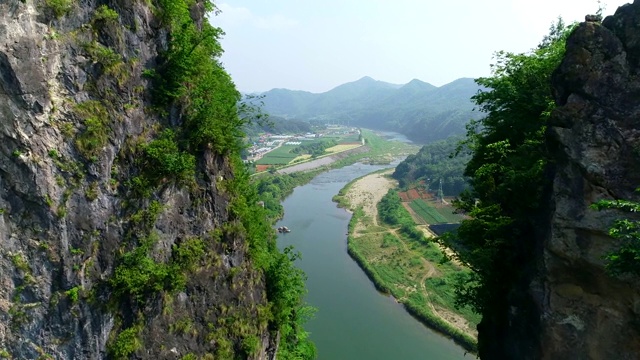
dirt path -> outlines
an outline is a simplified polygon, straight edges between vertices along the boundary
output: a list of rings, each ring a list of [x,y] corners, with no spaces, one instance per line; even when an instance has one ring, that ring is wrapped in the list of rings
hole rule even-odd
[[[371,174],[360,179],[353,184],[345,196],[349,202],[351,210],[362,207],[365,217],[370,218],[374,226],[379,227],[377,208],[377,204],[388,191],[388,190],[397,186],[397,182],[385,176],[393,171],[392,169],[383,173]],[[399,228],[386,228],[388,229],[372,232],[366,232],[367,235],[389,233],[395,235],[400,241],[401,246],[407,254],[416,255],[420,258],[424,272],[419,279],[419,288],[409,286],[402,284],[394,284],[409,291],[420,291],[424,296],[432,312],[452,326],[468,334],[473,337],[477,337],[477,333],[463,317],[449,310],[435,305],[430,299],[430,292],[425,285],[427,278],[437,277],[440,273],[436,266],[421,255],[410,248],[406,241],[402,240],[398,233]],[[365,234],[368,225],[359,222],[355,227],[352,235],[356,238]],[[430,230],[427,225],[418,225],[418,227],[428,239],[435,236]],[[400,302],[406,299],[400,298]],[[410,208],[406,210],[412,212]]]

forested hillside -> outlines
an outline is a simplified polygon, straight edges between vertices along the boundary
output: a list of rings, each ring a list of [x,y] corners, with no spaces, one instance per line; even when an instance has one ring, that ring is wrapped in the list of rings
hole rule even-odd
[[[423,146],[417,154],[409,156],[396,167],[393,177],[398,180],[401,187],[406,187],[419,182],[424,183],[425,187],[435,192],[439,187],[440,180],[442,180],[442,188],[445,196],[458,196],[468,185],[463,175],[466,164],[471,157],[467,154],[462,154],[455,156],[458,146],[463,137],[450,137],[450,138],[432,143]]]
[[[275,116],[270,116],[263,121],[253,121],[245,124],[245,133],[249,136],[256,136],[261,133],[266,132],[274,134],[297,134],[301,133],[303,134],[312,131],[312,125],[306,121],[294,119],[286,119]]]
[[[399,131],[415,141],[425,143],[429,141],[443,139],[456,134],[460,135],[464,133],[465,125],[469,120],[480,116],[479,112],[473,112],[473,105],[469,99],[481,88],[471,79],[463,78],[439,87],[415,79],[404,85],[391,84],[365,77],[357,81],[341,85],[327,92],[318,94],[301,91],[294,91],[283,89],[275,89],[264,93],[264,111],[271,115],[310,120],[319,120],[383,130]]]

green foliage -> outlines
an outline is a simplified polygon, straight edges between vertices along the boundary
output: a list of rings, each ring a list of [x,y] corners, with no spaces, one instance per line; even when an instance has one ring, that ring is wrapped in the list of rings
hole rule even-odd
[[[70,12],[73,8],[75,1],[73,0],[45,0],[45,5],[53,14],[56,18],[60,18]]]
[[[251,335],[243,339],[241,344],[242,348],[243,351],[246,355],[251,356],[255,355],[259,348],[260,344],[259,338],[255,335]]]
[[[138,323],[120,332],[112,343],[108,347],[109,353],[116,359],[122,359],[129,358],[130,355],[142,347],[142,343],[140,339],[140,334],[142,330],[142,324]]]
[[[142,305],[148,297],[162,290],[172,293],[183,289],[186,285],[187,273],[197,268],[200,258],[205,254],[204,243],[198,237],[173,246],[172,259],[168,263],[159,262],[150,256],[150,252],[153,245],[157,240],[157,235],[152,234],[143,240],[138,246],[122,255],[119,260],[114,273],[109,282],[115,299],[130,299]]]
[[[87,200],[92,201],[96,200],[99,194],[98,186],[98,182],[93,182],[89,184],[89,185],[85,190],[85,196]]]
[[[417,229],[413,220],[408,212],[403,206],[400,198],[398,194],[394,189],[390,189],[377,205],[378,213],[382,221],[387,224],[393,226],[400,226],[400,231],[411,239],[420,241],[425,239],[423,233]]]
[[[173,261],[180,269],[188,271],[193,271],[198,268],[199,264],[206,253],[206,245],[201,238],[196,237],[187,240],[179,244],[174,244],[172,248]]]
[[[110,69],[123,62],[121,55],[116,52],[112,49],[101,44],[95,41],[83,45],[84,49],[88,54],[91,59],[95,62],[100,64],[106,68],[104,69]]]
[[[308,334],[304,330],[302,324],[306,322],[312,310],[304,305],[303,299],[305,292],[305,277],[303,272],[293,264],[297,256],[290,247],[281,252],[277,249],[271,221],[267,221],[267,210],[258,205],[259,200],[257,188],[249,183],[247,174],[242,163],[237,157],[234,166],[236,177],[230,184],[230,191],[239,196],[231,203],[230,212],[240,220],[241,224],[235,225],[235,230],[229,226],[227,232],[232,231],[237,233],[241,230],[249,243],[249,252],[254,264],[264,272],[266,280],[266,290],[271,312],[269,317],[271,327],[280,331],[282,340],[279,348],[278,359],[310,359],[315,357],[315,348],[308,338]],[[302,180],[295,175],[282,182],[272,179],[285,188],[294,188],[293,182]],[[277,192],[282,190],[277,186],[270,188]],[[264,186],[268,187],[274,183],[265,182]]]
[[[30,268],[29,265],[23,255],[18,253],[19,254],[16,254],[11,257],[14,267],[19,270],[26,273],[30,272]]]
[[[0,358],[5,359],[10,359],[12,358],[10,354],[7,350],[3,348],[4,349],[0,349]]]
[[[152,80],[152,98],[155,110],[162,116],[172,114],[156,138],[135,147],[140,172],[125,182],[135,196],[145,199],[151,196],[162,184],[196,185],[199,177],[196,158],[209,151],[227,156],[233,165],[233,176],[224,182],[225,192],[230,196],[229,215],[231,219],[213,235],[221,241],[244,240],[248,245],[248,254],[254,269],[265,273],[268,304],[261,321],[273,331],[279,331],[282,339],[277,358],[312,358],[315,350],[302,326],[308,314],[302,300],[304,295],[304,274],[293,265],[294,258],[289,251],[281,253],[276,246],[274,232],[267,218],[267,211],[258,205],[259,199],[255,186],[251,185],[238,156],[243,125],[247,120],[246,109],[239,109],[237,103],[241,96],[218,61],[222,51],[218,40],[223,32],[206,22],[195,24],[190,12],[193,2],[185,0],[158,0],[156,9],[161,23],[168,31],[168,48],[158,56],[158,67],[145,71],[144,76]],[[152,201],[147,208],[135,212],[130,219],[131,231],[128,235],[131,240],[126,250],[116,261],[114,274],[108,283],[115,303],[120,304],[129,302],[133,307],[140,307],[161,292],[174,293],[186,287],[188,273],[204,265],[204,259],[210,250],[202,238],[192,238],[173,245],[169,260],[161,260],[151,252],[156,241],[153,227],[162,207],[158,201]],[[257,348],[255,334],[248,324],[234,321],[235,333],[227,333],[228,327],[222,327],[209,336],[216,342],[216,358],[232,358],[240,353],[254,353]],[[110,354],[116,358],[126,357],[140,348],[141,322],[120,333],[110,347]],[[111,50],[93,42],[85,47],[92,59],[107,69],[117,69],[122,62],[119,56],[112,56]],[[98,16],[100,20],[115,19],[106,11]],[[212,3],[205,1],[205,9],[212,10]]]
[[[259,200],[263,203],[268,216],[272,219],[278,219],[284,214],[284,210],[280,202],[282,200],[292,192],[294,188],[311,180],[315,175],[315,173],[305,173],[299,172],[297,173],[262,177],[255,182],[258,193]]]
[[[170,180],[182,185],[192,183],[194,180],[196,163],[193,155],[180,150],[176,141],[174,131],[167,129],[156,139],[147,144],[141,146],[142,157],[141,162],[141,166],[146,177],[150,183],[159,184],[167,180]]]
[[[146,301],[146,296],[164,289],[169,288],[170,270],[166,264],[159,263],[149,256],[149,251],[153,243],[153,239],[145,239],[143,243],[133,250],[124,254],[120,260],[110,281],[113,291],[113,295],[117,298],[128,297],[140,303]]]
[[[149,234],[153,228],[156,222],[158,217],[162,212],[164,208],[162,204],[156,200],[152,200],[146,208],[139,210],[130,217],[131,223],[141,229],[141,233],[145,234]]]
[[[102,5],[95,10],[93,17],[93,22],[98,23],[102,22],[109,23],[115,22],[118,20],[119,16],[117,12],[106,5]]]
[[[442,186],[445,196],[456,196],[468,187],[467,182],[463,175],[465,166],[471,157],[467,154],[460,154],[460,156],[453,156],[458,148],[460,139],[459,137],[451,137],[444,140],[428,144],[422,147],[418,153],[414,155],[410,155],[397,166],[394,172],[393,177],[399,181],[401,187],[406,187],[411,184],[421,181],[424,182],[426,188],[433,191],[439,187],[440,178],[443,182]]]
[[[217,60],[223,52],[218,40],[223,33],[221,29],[213,27],[207,22],[203,22],[200,29],[192,20],[189,11],[190,3],[186,1],[158,0],[162,21],[169,27],[171,35],[168,50],[160,55],[160,64],[154,73],[148,73],[154,80],[154,100],[159,108],[165,109],[172,104],[183,109],[184,117],[183,130],[186,144],[193,150],[209,147],[220,154],[239,151],[239,140],[242,136],[242,128],[243,122],[238,113],[237,104],[241,97],[230,77]]]
[[[301,155],[302,154],[309,154],[313,157],[321,156],[325,153],[325,149],[329,148],[338,144],[336,140],[329,140],[325,141],[314,141],[307,144],[303,144],[291,150],[293,153]]]
[[[524,267],[534,250],[536,226],[533,216],[539,209],[543,183],[543,170],[547,162],[547,156],[544,139],[546,123],[554,106],[551,89],[551,74],[559,64],[564,54],[565,41],[571,29],[559,24],[538,48],[523,54],[500,52],[496,54],[497,62],[492,67],[492,77],[476,79],[478,84],[486,88],[472,98],[485,114],[484,118],[469,125],[465,144],[471,152],[471,158],[465,169],[465,176],[469,177],[472,190],[462,194],[456,205],[470,215],[473,219],[463,221],[457,232],[448,235],[441,239],[447,246],[456,250],[458,259],[473,271],[472,276],[457,289],[458,305],[470,305],[475,311],[483,315],[483,320],[499,327],[506,326],[507,318],[507,299],[518,295],[511,292],[514,286],[525,274]],[[480,355],[490,339],[480,336],[479,341]]]
[[[107,111],[100,101],[93,100],[89,100],[75,105],[74,111],[78,117],[82,120],[85,127],[84,131],[77,135],[75,143],[78,150],[85,158],[93,160],[98,156],[108,141],[108,130],[109,116]]]
[[[292,310],[296,308],[300,299],[297,294],[304,293],[304,283],[305,277],[301,270],[295,267],[292,263],[300,256],[294,252],[290,246],[284,249],[283,253],[278,255],[270,265],[266,272],[267,280],[267,293],[273,305],[273,309],[274,321],[280,325],[287,323],[292,314]]]
[[[605,255],[607,262],[606,268],[608,272],[614,276],[620,276],[625,274],[640,275],[640,220],[634,219],[622,219],[615,220],[608,233],[612,237],[618,240],[621,244],[619,248]],[[626,200],[602,200],[593,204],[591,207],[596,210],[613,209],[621,210],[628,213],[636,213],[640,212],[640,203]],[[640,188],[635,191],[640,192]]]
[[[402,205],[401,200],[396,190],[390,189],[381,200],[378,204],[378,213],[383,222],[389,225],[394,225],[413,224],[413,221]]]
[[[310,132],[313,130],[311,124],[307,121],[292,119],[286,119],[279,117],[269,116],[268,121],[254,122],[246,124],[245,129],[246,134],[251,137],[260,135],[260,133],[267,132],[275,134],[302,134]]]
[[[77,303],[79,299],[79,293],[81,289],[81,287],[79,286],[77,286],[65,291],[65,294],[69,300],[73,303]]]

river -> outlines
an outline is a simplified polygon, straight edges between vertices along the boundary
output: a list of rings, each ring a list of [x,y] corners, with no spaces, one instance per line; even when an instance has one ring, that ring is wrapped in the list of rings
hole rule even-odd
[[[296,264],[307,273],[307,302],[318,309],[314,319],[310,320],[305,327],[311,334],[311,338],[318,348],[318,360],[395,360],[432,359],[436,360],[463,359],[465,351],[450,340],[432,331],[413,318],[392,298],[378,292],[366,275],[347,254],[347,228],[351,215],[331,201],[332,197],[351,180],[371,172],[390,166],[357,164],[319,174],[308,184],[297,188],[283,203],[285,216],[276,226],[288,226],[292,232],[279,235],[278,243],[281,247],[292,245],[303,257]],[[467,355],[467,359],[472,359],[473,355]]]

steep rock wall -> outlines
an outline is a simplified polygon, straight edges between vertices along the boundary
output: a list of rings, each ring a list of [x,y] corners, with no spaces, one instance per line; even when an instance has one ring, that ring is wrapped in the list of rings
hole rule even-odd
[[[128,0],[92,1],[1,0],[0,5],[0,357],[19,359],[53,358],[60,359],[96,359],[134,353],[137,358],[179,359],[190,354],[222,357],[233,353],[252,358],[273,358],[277,345],[276,336],[267,329],[267,304],[264,275],[255,269],[248,257],[248,246],[241,232],[220,230],[237,222],[229,212],[230,195],[225,189],[225,182],[234,176],[229,159],[206,149],[196,159],[200,176],[194,190],[167,181],[147,199],[133,197],[128,184],[139,171],[136,161],[138,144],[151,138],[166,119],[150,110],[149,82],[143,77],[143,70],[155,67],[158,53],[167,49],[167,31],[156,17],[157,9],[149,2]],[[144,301],[123,297],[115,299],[112,279],[117,264],[134,243],[153,231],[155,238],[148,256],[159,264],[168,262],[176,248],[192,239],[204,239],[207,251],[186,274],[186,285],[177,291],[157,291],[146,295]],[[195,21],[203,21],[202,4],[195,4],[190,11]],[[167,121],[175,123],[181,120],[176,108]],[[156,214],[149,215],[154,204],[163,204]],[[116,14],[99,9],[104,4]]]
[[[606,273],[603,256],[619,247],[621,243],[606,234],[614,219],[630,216],[615,210],[597,211],[589,208],[591,204],[602,199],[640,199],[634,191],[640,184],[640,54],[640,0],[625,6],[601,23],[594,21],[583,22],[568,39],[565,58],[554,74],[553,80],[558,106],[550,121],[548,132],[555,173],[549,201],[551,206],[547,234],[542,241],[542,252],[538,262],[538,274],[529,288],[539,311],[538,318],[541,333],[531,335],[539,338],[540,359],[640,359],[640,278],[631,276],[614,277]]]

